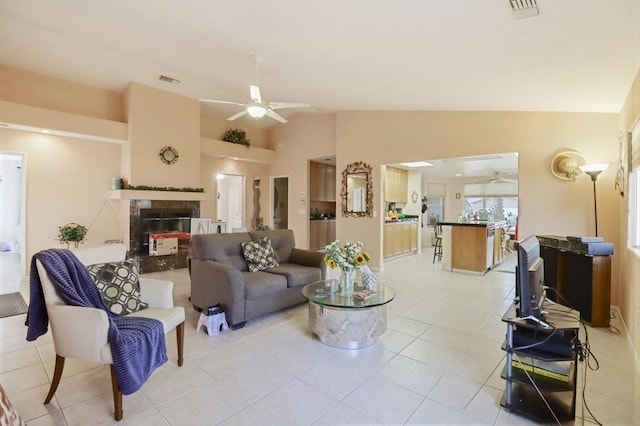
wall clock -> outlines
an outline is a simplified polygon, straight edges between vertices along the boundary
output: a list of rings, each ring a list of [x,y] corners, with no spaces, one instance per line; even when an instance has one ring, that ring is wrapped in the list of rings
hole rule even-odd
[[[166,164],[171,164],[175,163],[178,159],[179,157],[178,153],[176,149],[170,146],[165,146],[160,150],[159,155],[161,160]]]

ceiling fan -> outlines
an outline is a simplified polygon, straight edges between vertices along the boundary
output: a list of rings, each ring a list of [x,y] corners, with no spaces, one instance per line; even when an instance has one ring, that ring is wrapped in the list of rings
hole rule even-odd
[[[255,119],[259,119],[265,116],[272,118],[281,123],[287,123],[287,120],[274,111],[276,110],[290,108],[302,108],[311,106],[307,103],[273,102],[263,101],[258,83],[258,69],[259,65],[263,60],[260,56],[250,55],[251,59],[255,62],[256,70],[256,85],[250,85],[250,101],[246,103],[242,103],[229,101],[206,99],[199,99],[199,101],[207,103],[229,104],[243,107],[243,110],[229,117],[227,121],[233,121],[247,114]]]
[[[502,173],[498,171],[494,172],[493,171],[493,175],[491,178],[480,181],[474,183],[480,184],[484,184],[505,183],[516,183],[518,179],[514,179],[504,178],[505,174]]]

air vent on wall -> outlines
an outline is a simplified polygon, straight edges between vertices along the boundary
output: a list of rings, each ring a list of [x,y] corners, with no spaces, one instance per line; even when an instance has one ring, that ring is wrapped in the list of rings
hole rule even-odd
[[[514,16],[517,19],[533,17],[538,16],[540,12],[538,4],[538,0],[509,0],[511,5]]]
[[[177,79],[168,76],[162,75],[161,75],[157,78],[161,81],[170,83],[175,84],[180,84],[181,81]]]

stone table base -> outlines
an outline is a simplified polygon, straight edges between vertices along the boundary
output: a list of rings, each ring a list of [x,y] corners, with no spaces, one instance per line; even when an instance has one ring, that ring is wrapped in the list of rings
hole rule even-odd
[[[375,343],[380,335],[386,331],[387,325],[387,306],[385,305],[363,308],[348,308],[344,309],[324,306],[309,302],[309,322],[311,330],[315,333],[320,341],[329,346],[342,349],[357,349],[369,346]]]

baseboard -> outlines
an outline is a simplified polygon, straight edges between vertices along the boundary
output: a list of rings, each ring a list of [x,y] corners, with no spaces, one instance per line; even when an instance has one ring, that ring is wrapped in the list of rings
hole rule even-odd
[[[615,318],[619,319],[622,325],[622,330],[621,331],[625,333],[627,343],[631,351],[634,355],[635,361],[635,366],[640,366],[640,355],[636,350],[631,335],[618,306],[616,305],[610,305],[611,313],[615,315]]]

